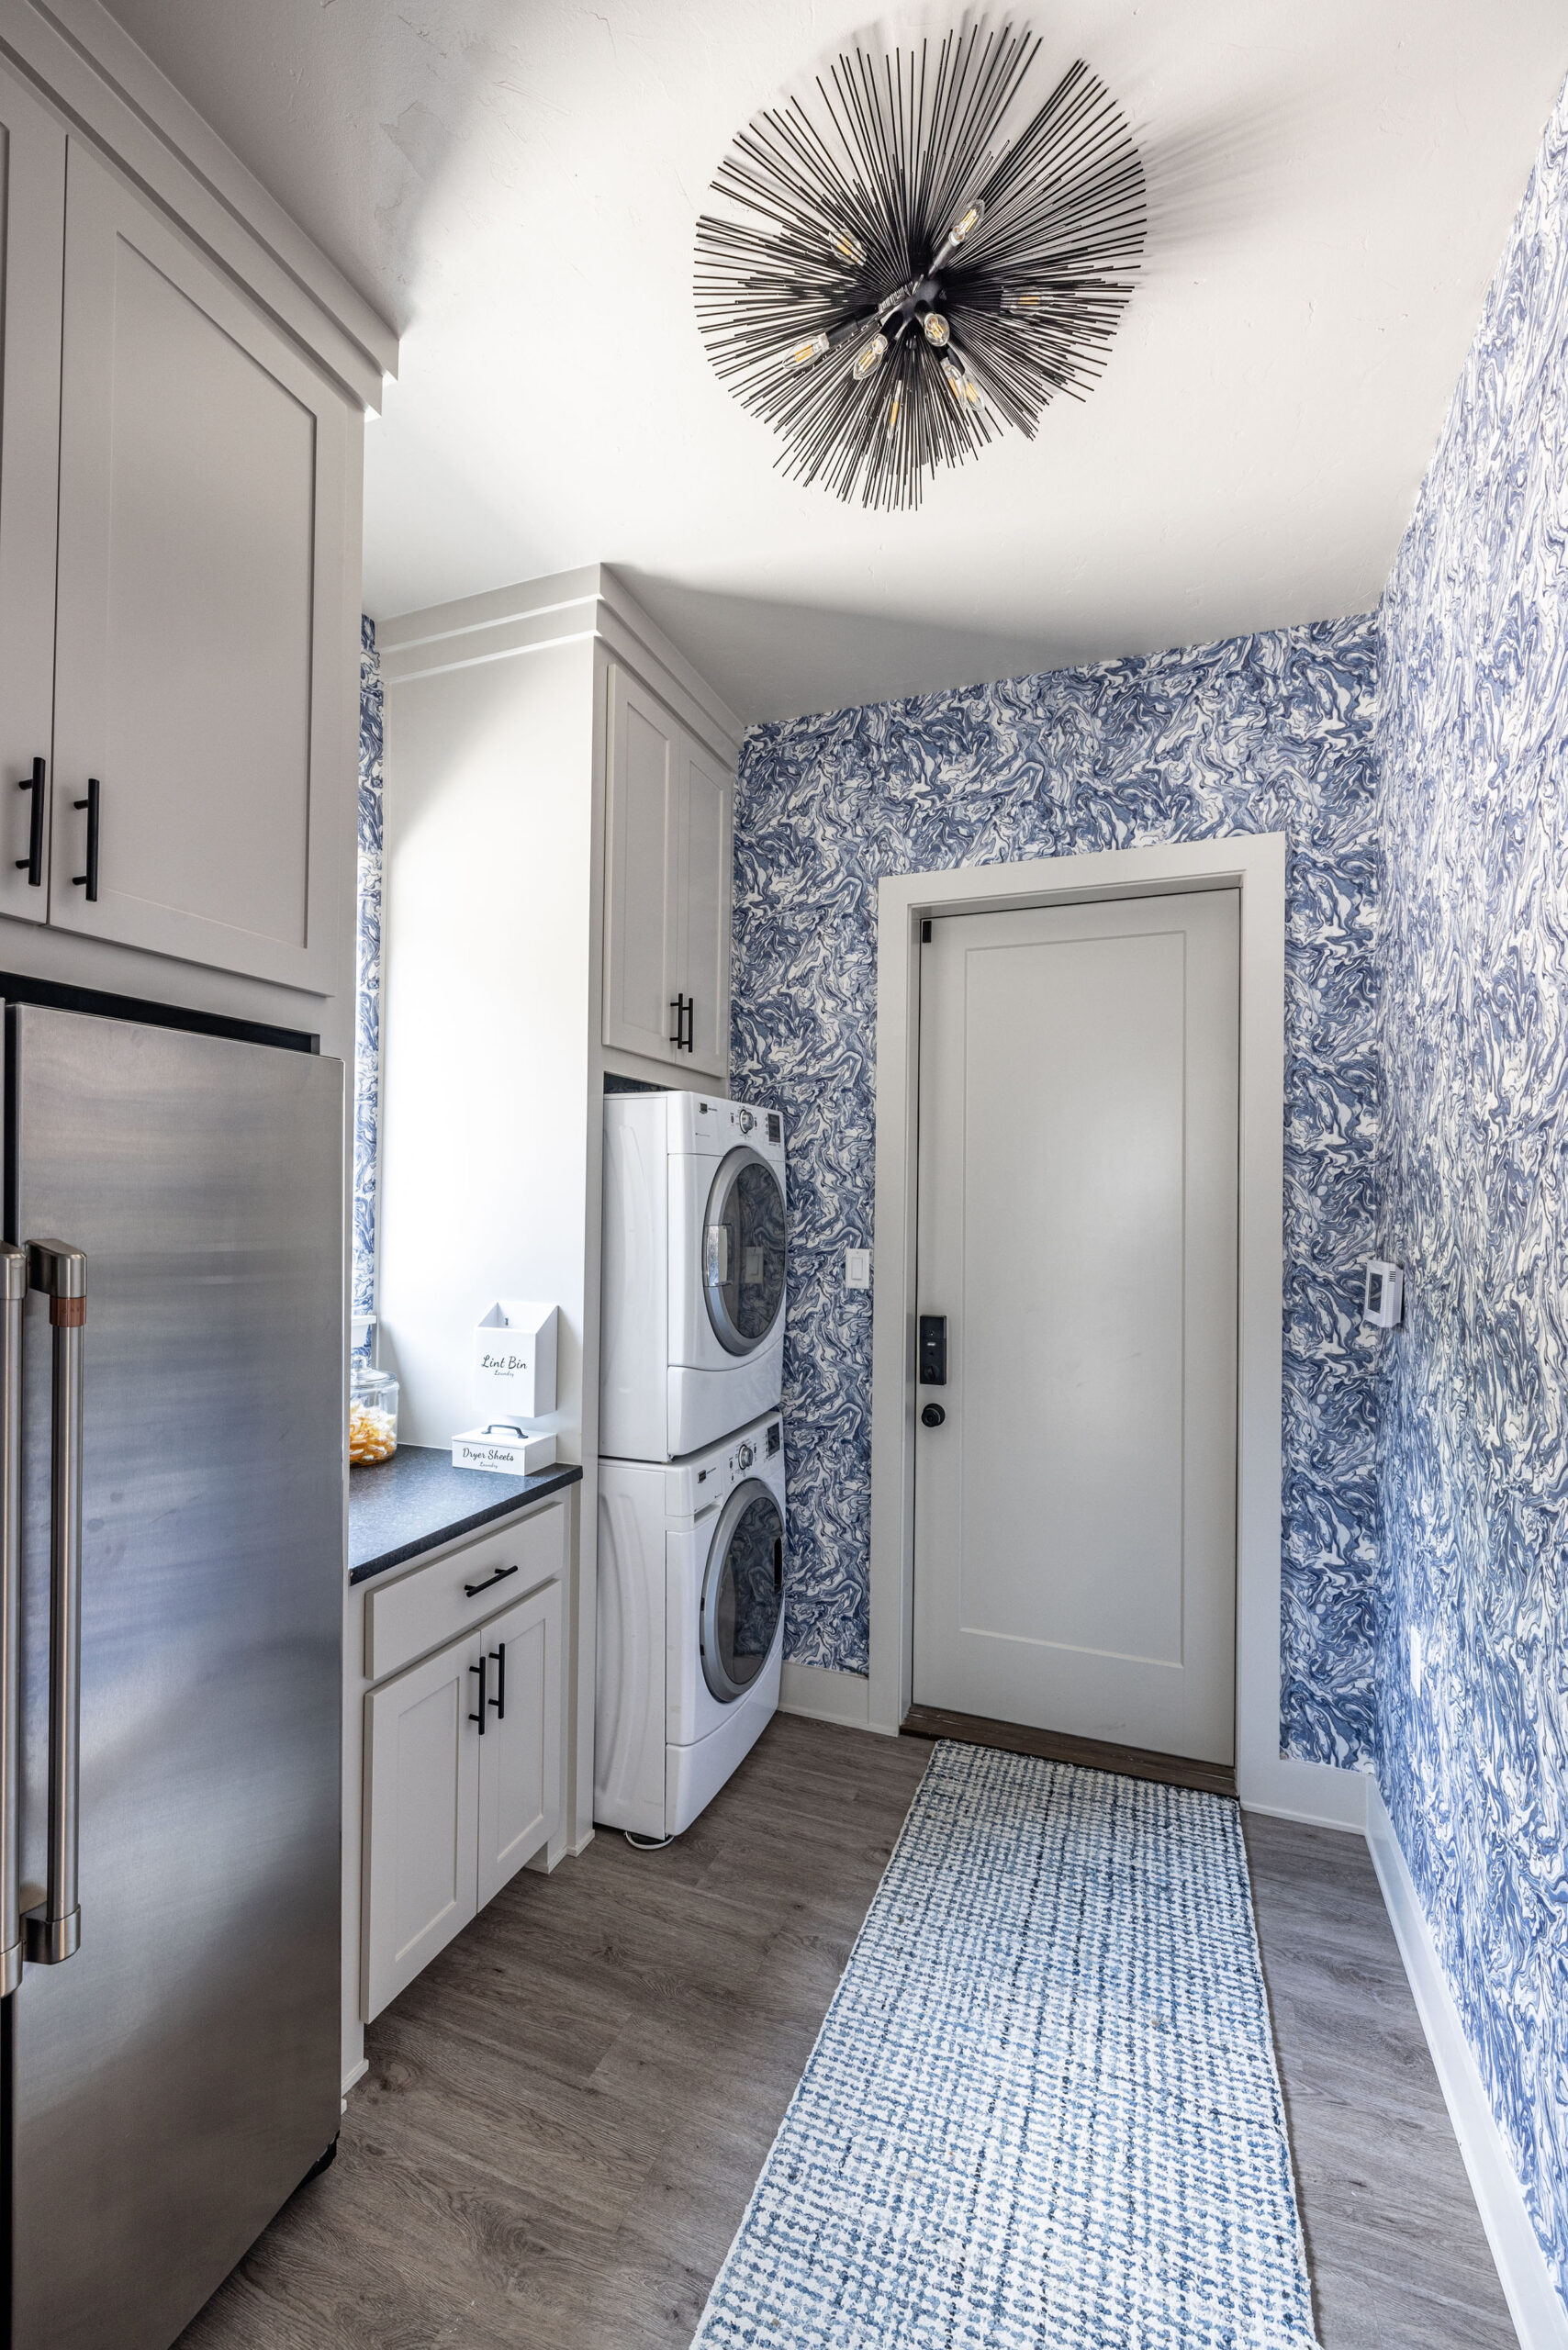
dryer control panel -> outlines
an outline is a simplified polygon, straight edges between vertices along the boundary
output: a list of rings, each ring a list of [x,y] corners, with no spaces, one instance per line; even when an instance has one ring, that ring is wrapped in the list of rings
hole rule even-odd
[[[694,1094],[666,1096],[671,1118],[668,1145],[671,1151],[692,1150],[719,1157],[739,1145],[748,1145],[769,1161],[782,1163],[784,1137],[782,1113],[777,1109],[737,1102],[722,1097]]]

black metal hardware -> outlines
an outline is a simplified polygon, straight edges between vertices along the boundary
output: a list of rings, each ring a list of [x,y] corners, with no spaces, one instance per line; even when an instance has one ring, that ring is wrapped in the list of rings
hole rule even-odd
[[[929,1428],[934,1428],[945,1424],[946,1415],[944,1407],[935,1403],[929,1403],[924,1407],[921,1416],[923,1425]]]
[[[467,1718],[469,1721],[477,1723],[480,1736],[484,1736],[487,1726],[487,1660],[483,1653],[478,1663],[468,1668],[470,1673],[477,1673],[479,1677],[478,1713],[471,1713]]]
[[[676,1028],[668,1042],[678,1050],[694,1052],[694,1023],[695,999],[681,992],[671,1002],[670,1008],[676,1021]]]
[[[28,886],[41,887],[44,833],[44,790],[46,766],[43,756],[34,756],[30,777],[19,780],[17,789],[33,793],[29,820],[28,850],[27,856],[16,860],[17,867],[27,871]]]
[[[77,810],[85,810],[87,814],[85,872],[73,877],[73,886],[84,887],[87,901],[94,903],[98,898],[99,833],[100,780],[90,777],[87,782],[87,797],[73,803]]]
[[[514,1564],[502,1568],[498,1568],[493,1574],[481,1583],[465,1585],[465,1595],[472,1597],[493,1587],[519,1572],[518,1566]]]
[[[918,1326],[918,1383],[922,1385],[943,1385],[947,1382],[946,1316],[922,1314]]]
[[[505,1720],[506,1657],[506,1643],[502,1642],[497,1650],[489,1651],[498,1664],[498,1695],[488,1701],[498,1713],[498,1720]]]

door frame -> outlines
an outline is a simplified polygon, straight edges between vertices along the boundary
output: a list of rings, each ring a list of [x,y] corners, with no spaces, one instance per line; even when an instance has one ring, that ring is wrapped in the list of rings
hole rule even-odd
[[[871,1729],[896,1733],[911,1702],[913,1679],[915,1416],[915,1270],[919,1077],[919,948],[922,920],[965,913],[1235,887],[1240,898],[1240,998],[1236,1711],[1237,1791],[1246,1807],[1364,1830],[1365,1775],[1281,1755],[1285,835],[1272,833],[889,877],[879,883],[874,1228],[878,1277],[873,1297],[868,1718]]]

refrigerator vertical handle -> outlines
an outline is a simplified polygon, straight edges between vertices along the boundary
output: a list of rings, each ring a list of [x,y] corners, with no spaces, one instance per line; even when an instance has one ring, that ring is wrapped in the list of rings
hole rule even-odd
[[[20,1669],[20,1462],[22,1316],[28,1282],[28,1259],[25,1249],[6,1243],[0,1246],[0,1297],[5,1310],[0,1336],[0,1998],[17,1989],[22,1971],[22,1930],[19,1907],[19,1796],[21,1686]]]
[[[54,1964],[71,1957],[79,1946],[78,1854],[80,1729],[83,1355],[87,1261],[84,1252],[60,1241],[45,1240],[28,1244],[30,1286],[49,1295],[53,1348],[52,1383],[48,1844],[45,1904],[27,1913],[27,1959]]]

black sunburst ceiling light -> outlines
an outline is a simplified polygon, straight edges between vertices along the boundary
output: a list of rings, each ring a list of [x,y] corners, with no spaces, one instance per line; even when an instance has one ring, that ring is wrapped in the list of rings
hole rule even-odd
[[[932,60],[929,44],[879,57],[857,48],[815,83],[817,116],[798,98],[761,114],[735,140],[712,185],[736,217],[702,216],[697,229],[696,305],[713,366],[741,401],[783,436],[785,474],[886,509],[918,507],[926,475],[980,453],[1005,422],[1033,439],[1042,409],[1058,391],[1081,397],[1100,374],[1143,250],[1146,216],[1144,167],[1123,115],[1086,63],[1075,62],[1013,137],[1004,133],[1042,43],[1008,25],[947,34]]]

